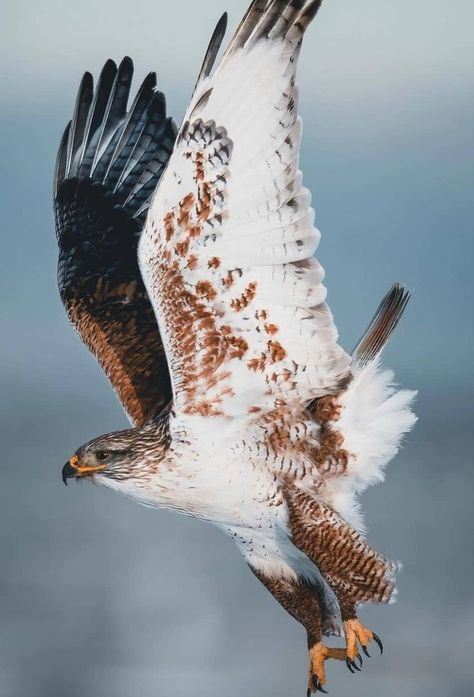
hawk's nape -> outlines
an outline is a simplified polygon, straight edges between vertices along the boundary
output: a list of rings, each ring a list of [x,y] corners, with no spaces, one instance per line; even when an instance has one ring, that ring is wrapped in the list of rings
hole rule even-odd
[[[139,427],[159,414],[170,401],[172,396],[167,363],[153,310],[140,275],[137,259],[137,247],[151,198],[171,155],[176,137],[176,129],[172,119],[167,117],[164,95],[156,89],[156,74],[150,73],[145,79],[128,111],[127,107],[133,74],[133,61],[126,57],[118,68],[110,59],[104,66],[95,90],[91,73],[85,73],[80,86],[72,120],[66,129],[59,149],[54,182],[54,202],[59,255],[58,278],[60,294],[70,320],[109,378],[133,424]]]

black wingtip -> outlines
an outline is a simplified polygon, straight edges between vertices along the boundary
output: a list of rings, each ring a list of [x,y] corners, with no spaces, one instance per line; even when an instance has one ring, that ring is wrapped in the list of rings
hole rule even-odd
[[[229,16],[227,11],[225,11],[222,15],[216,27],[216,33],[217,33],[222,37],[221,41],[221,45],[222,43],[223,38],[224,38],[227,31],[228,23]]]
[[[267,0],[253,0],[247,11],[236,30],[225,53],[225,56],[231,55],[234,52],[239,48],[243,47],[250,36],[258,24],[265,12]]]
[[[196,84],[197,86],[205,79],[209,76],[213,68],[227,30],[228,16],[227,12],[224,12],[220,18],[216,26],[207,49],[203,62]]]
[[[93,89],[93,82],[94,82],[92,73],[88,71],[86,71],[83,75],[81,82],[81,86],[86,85],[88,89]]]
[[[303,9],[297,20],[295,24],[302,33],[304,33],[315,18],[321,7],[323,0],[314,0],[309,3],[307,7]]]
[[[55,202],[59,197],[66,180],[92,179],[117,196],[119,203],[124,203],[132,216],[140,220],[144,219],[148,202],[160,178],[172,151],[176,135],[176,130],[172,121],[166,117],[166,103],[164,95],[157,91],[157,77],[154,71],[147,73],[129,108],[128,104],[134,71],[134,64],[131,56],[125,55],[118,64],[110,58],[104,63],[97,83],[89,71],[83,74],[77,95],[72,119],[61,140],[55,167],[53,191]],[[117,194],[117,182],[125,179],[132,173],[126,187]],[[225,27],[226,19],[223,15],[219,24],[222,31]]]
[[[68,144],[70,131],[72,122],[70,121],[67,125],[63,133],[58,151],[54,174],[54,198],[57,198],[59,188],[63,181],[66,175],[67,148]]]
[[[113,71],[114,73],[117,69],[117,65],[115,61],[113,59],[109,58],[110,59],[107,59],[102,69],[101,74],[101,75],[104,74],[109,73]]]
[[[126,55],[122,60],[120,64],[119,69],[121,68],[124,69],[133,70],[134,66],[134,64],[133,60],[130,56]]]
[[[80,84],[78,92],[78,100],[88,102],[89,106],[92,101],[94,88],[94,79],[92,74],[87,70],[83,75]]]
[[[75,175],[72,169],[75,156],[82,143],[93,97],[94,89],[94,81],[91,72],[85,72],[81,80],[77,94],[67,147],[67,152],[65,170],[65,176],[68,177]]]
[[[125,56],[120,63],[118,67],[117,74],[117,80],[122,83],[127,84],[130,88],[134,73],[134,62],[130,56]]]
[[[296,38],[300,39],[319,11],[323,0],[312,0],[308,3],[304,0],[253,0],[233,37],[225,54],[227,56],[251,42],[258,41],[263,38],[277,39],[291,36],[295,32]]]
[[[225,32],[227,28],[228,20],[228,13],[226,10],[222,15],[218,23],[217,28],[220,28],[220,30]]]

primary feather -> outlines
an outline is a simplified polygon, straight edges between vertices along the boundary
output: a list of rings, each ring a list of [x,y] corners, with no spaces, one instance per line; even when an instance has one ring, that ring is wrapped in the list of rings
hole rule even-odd
[[[151,196],[169,159],[174,144],[176,129],[171,119],[167,117],[164,96],[156,90],[156,76],[152,73],[145,79],[128,113],[127,108],[133,72],[133,62],[125,57],[118,69],[113,61],[106,62],[94,92],[92,76],[86,72],[80,86],[73,117],[65,132],[59,150],[54,183],[56,226],[59,249],[58,280],[61,297],[71,321],[83,340],[97,358],[109,378],[132,422],[142,426],[151,418],[160,414],[172,397],[167,363],[152,308],[142,281],[137,260],[137,246]]]

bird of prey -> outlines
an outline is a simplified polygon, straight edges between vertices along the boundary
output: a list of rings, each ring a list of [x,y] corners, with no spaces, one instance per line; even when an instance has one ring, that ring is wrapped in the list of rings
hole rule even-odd
[[[302,128],[295,74],[304,34],[320,8],[321,0],[253,0],[218,64],[217,57],[225,33],[227,14],[220,20],[209,45],[187,112],[179,131],[166,113],[165,100],[151,72],[129,106],[133,66],[131,59],[106,63],[95,88],[89,72],[82,79],[73,116],[61,142],[55,174],[55,209],[59,255],[59,291],[70,320],[107,375],[131,421],[131,429],[102,436],[79,448],[63,469],[63,480],[86,478],[155,507],[163,507],[213,523],[235,541],[250,569],[288,612],[306,628],[309,651],[308,694],[325,691],[327,658],[343,661],[352,672],[362,666],[361,652],[380,639],[357,619],[358,605],[393,601],[396,564],[372,549],[366,540],[357,496],[369,485],[381,480],[386,463],[397,453],[402,438],[416,422],[411,407],[415,393],[394,388],[392,372],[381,368],[380,355],[406,308],[410,293],[397,284],[388,293],[355,351],[349,354],[342,348],[326,298],[322,268],[314,256],[321,236],[315,226],[310,192],[303,185],[298,163]],[[344,636],[344,646],[330,649],[323,640],[328,636]]]

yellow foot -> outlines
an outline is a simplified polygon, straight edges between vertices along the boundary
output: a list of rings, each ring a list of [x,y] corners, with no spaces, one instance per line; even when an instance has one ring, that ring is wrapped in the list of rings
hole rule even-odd
[[[313,693],[318,692],[327,693],[323,687],[326,683],[325,661],[330,658],[344,661],[346,658],[346,649],[332,648],[327,647],[321,642],[311,648],[309,652],[309,678],[307,696],[308,697]]]
[[[355,619],[344,622],[344,627],[346,642],[346,663],[349,670],[353,673],[357,670],[361,671],[362,663],[362,658],[359,652],[358,644],[360,644],[365,655],[370,658],[370,655],[367,648],[369,644],[374,640],[377,644],[382,655],[383,653],[383,644],[378,636]],[[359,662],[359,666],[356,664],[356,658]]]

